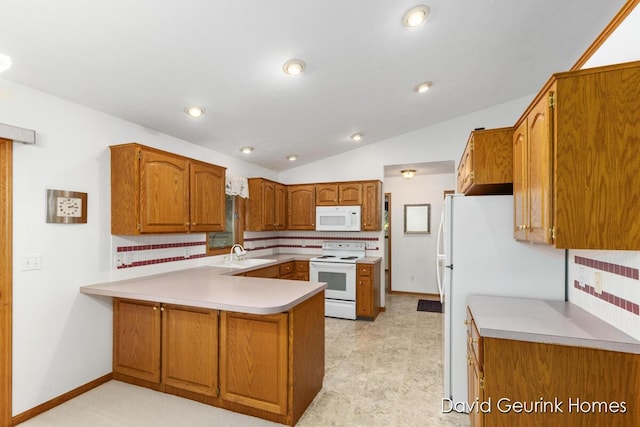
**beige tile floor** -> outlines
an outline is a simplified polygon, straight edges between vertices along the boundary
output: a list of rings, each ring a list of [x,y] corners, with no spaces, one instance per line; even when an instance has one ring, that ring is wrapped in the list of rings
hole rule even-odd
[[[323,388],[297,424],[301,427],[340,426],[470,426],[468,416],[463,414],[441,414],[442,377],[442,315],[437,313],[416,312],[417,297],[393,294],[386,297],[387,310],[373,322],[326,318],[326,371]],[[230,426],[276,426],[276,424],[115,381],[112,381],[24,423],[20,427],[100,427],[189,426],[193,427]]]

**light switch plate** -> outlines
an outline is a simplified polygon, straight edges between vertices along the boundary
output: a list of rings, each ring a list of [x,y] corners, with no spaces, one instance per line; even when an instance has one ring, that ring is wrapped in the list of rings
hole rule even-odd
[[[21,271],[27,271],[38,270],[42,269],[42,258],[41,254],[26,254],[21,256]]]

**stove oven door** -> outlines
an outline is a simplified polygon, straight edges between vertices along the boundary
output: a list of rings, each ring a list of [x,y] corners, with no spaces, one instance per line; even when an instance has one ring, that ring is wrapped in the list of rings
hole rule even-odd
[[[327,282],[327,287],[325,290],[325,298],[349,301],[355,301],[356,293],[356,263],[344,263],[314,262],[310,262],[310,281],[319,282]]]

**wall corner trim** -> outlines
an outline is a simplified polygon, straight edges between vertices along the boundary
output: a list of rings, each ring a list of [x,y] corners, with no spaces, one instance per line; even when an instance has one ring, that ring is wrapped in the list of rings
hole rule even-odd
[[[25,144],[36,144],[36,132],[33,130],[26,129],[0,123],[0,138],[8,139],[17,142]]]

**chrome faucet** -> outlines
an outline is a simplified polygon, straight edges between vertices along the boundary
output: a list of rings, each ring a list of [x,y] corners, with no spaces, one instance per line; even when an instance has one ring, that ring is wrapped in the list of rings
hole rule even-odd
[[[229,261],[233,261],[234,253],[237,260],[242,259],[248,254],[241,244],[235,244],[231,247],[229,255]]]

